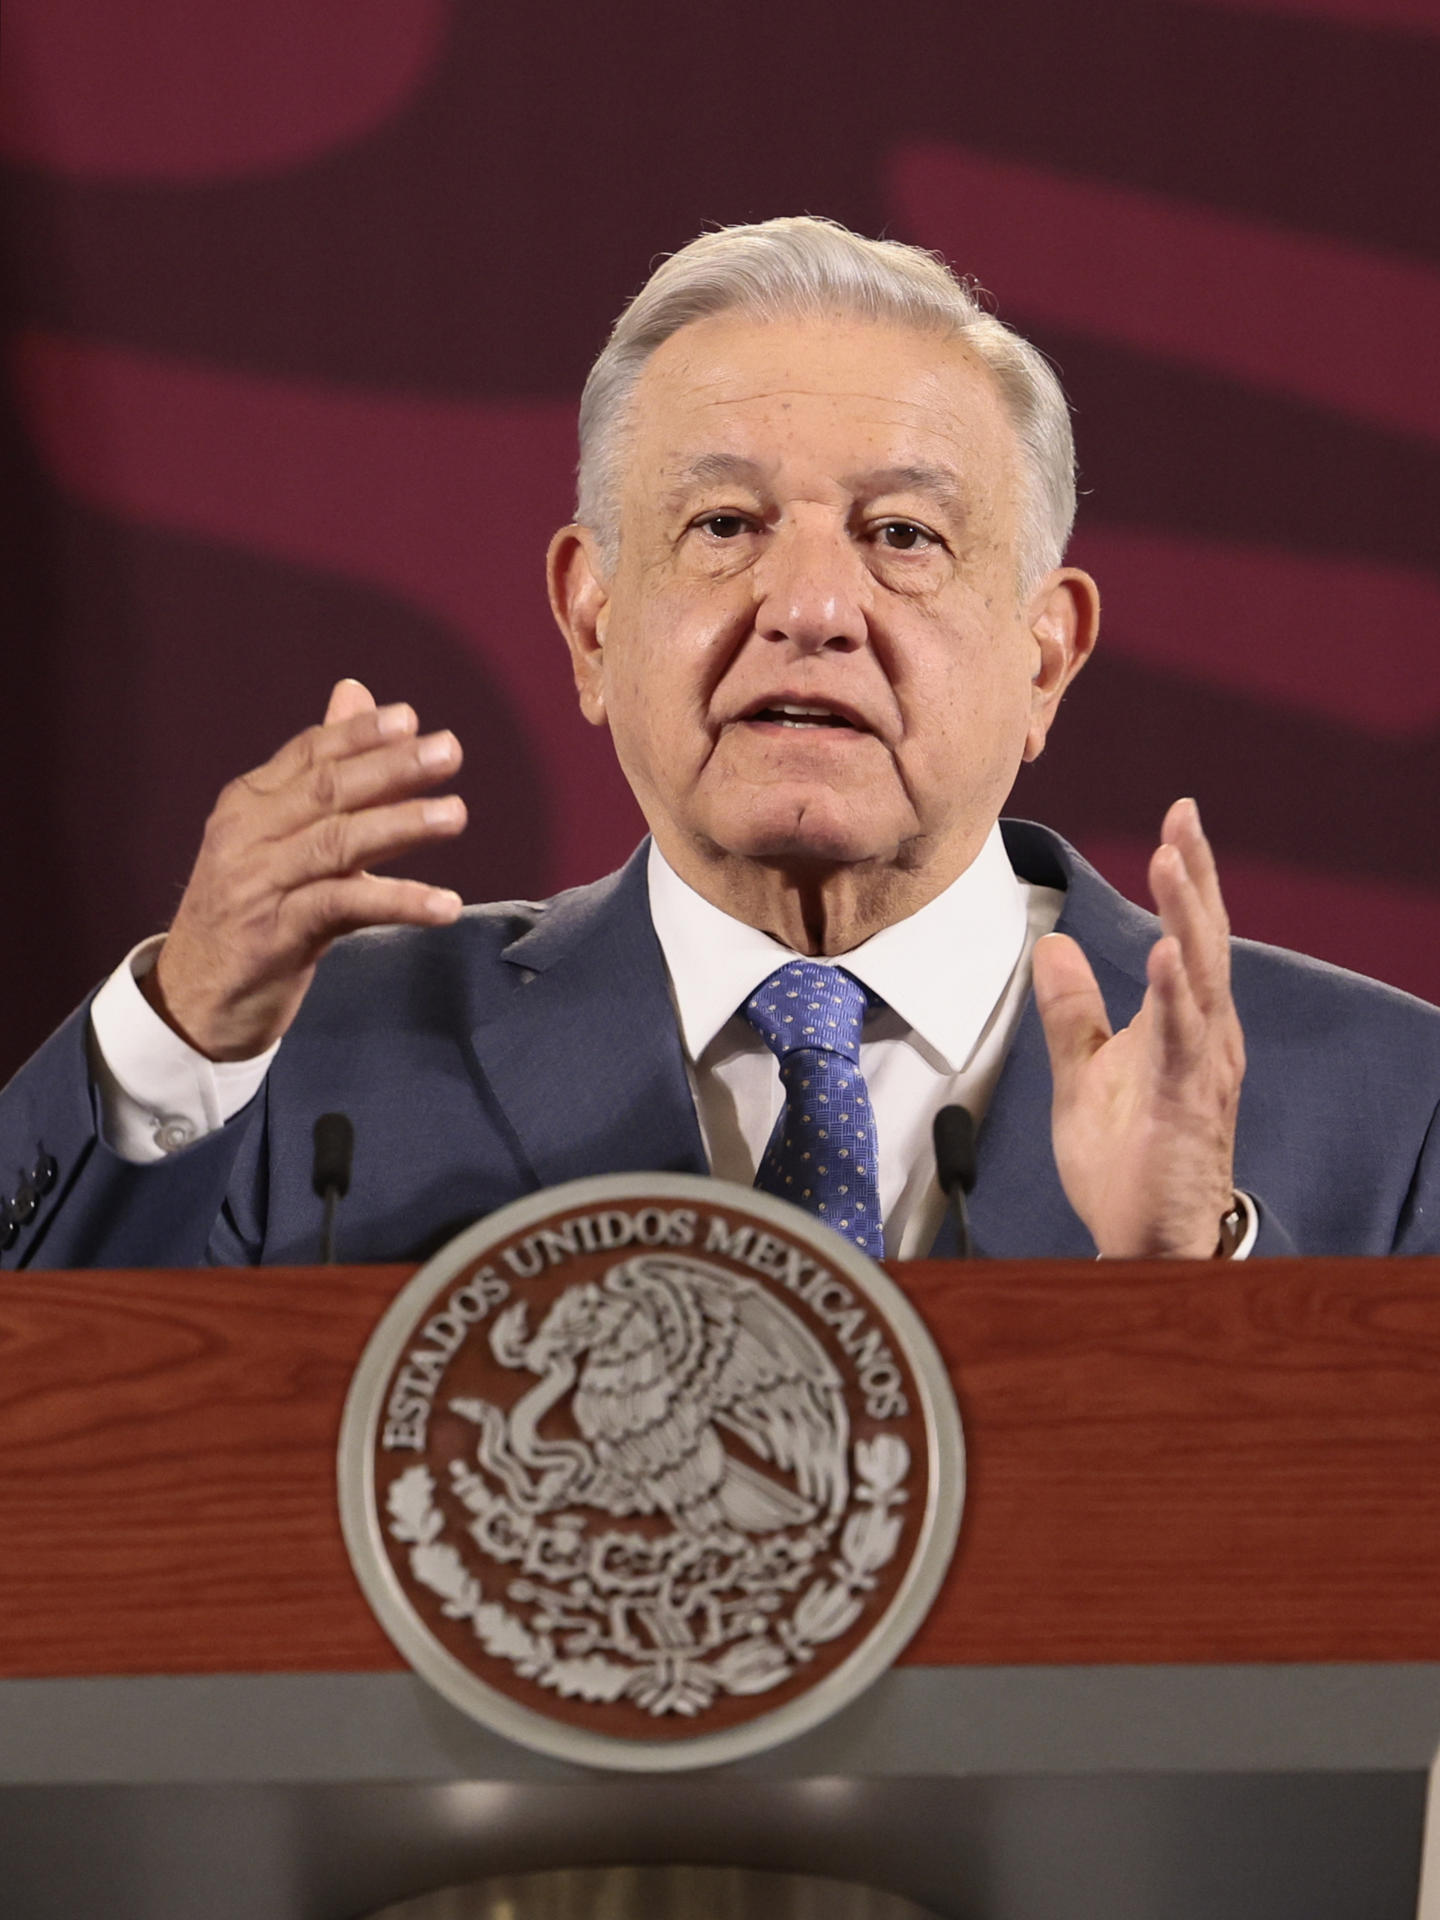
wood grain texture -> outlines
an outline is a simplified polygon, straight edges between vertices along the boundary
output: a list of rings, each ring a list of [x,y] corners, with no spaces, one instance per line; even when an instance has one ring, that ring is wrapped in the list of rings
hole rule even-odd
[[[1212,1265],[1009,1263],[892,1266],[930,1324],[954,1377],[966,1426],[969,1484],[960,1550],[936,1607],[904,1658],[929,1663],[1440,1660],[1440,1261],[1319,1261]],[[409,1269],[11,1274],[0,1292],[0,1675],[380,1669],[401,1664],[368,1611],[348,1567],[334,1505],[334,1449],[347,1382],[370,1332]]]
[[[960,1276],[933,1263],[906,1278],[950,1365],[966,1428],[971,1474],[960,1547],[941,1598],[905,1657],[924,1662],[1356,1661],[1440,1658],[1440,1261],[1273,1261],[1226,1268],[1118,1263],[980,1267]]]

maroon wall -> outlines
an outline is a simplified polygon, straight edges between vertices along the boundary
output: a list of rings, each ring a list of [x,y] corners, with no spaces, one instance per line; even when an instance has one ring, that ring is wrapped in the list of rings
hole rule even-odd
[[[1076,408],[1085,493],[1074,555],[1098,573],[1108,601],[1104,655],[1079,683],[1046,761],[1024,775],[1013,805],[1063,829],[1131,892],[1167,800],[1194,791],[1219,844],[1238,930],[1313,950],[1439,999],[1440,381],[1434,126],[1440,91],[1440,6],[1433,0],[1022,0],[732,9],[383,0],[5,1],[0,73],[0,292],[8,337],[0,431],[5,487],[0,1074],[125,950],[171,911],[214,790],[320,711],[331,678],[350,671],[465,738],[472,833],[427,868],[475,896],[542,891],[601,872],[634,844],[639,820],[599,737],[578,722],[540,584],[544,540],[568,509],[575,395],[610,318],[655,257],[709,223],[808,209],[941,248],[1056,359]]]

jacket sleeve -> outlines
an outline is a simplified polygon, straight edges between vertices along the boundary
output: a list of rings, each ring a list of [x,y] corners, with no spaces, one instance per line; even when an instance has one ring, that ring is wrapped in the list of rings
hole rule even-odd
[[[1377,1126],[1372,1132],[1385,1162],[1383,1169],[1367,1162],[1357,1142],[1352,1156],[1353,1166],[1329,1168],[1329,1187],[1348,1201],[1351,1218],[1363,1224],[1357,1243],[1341,1247],[1350,1254],[1415,1256],[1440,1254],[1440,1110],[1431,1110],[1407,1183],[1405,1178],[1415,1135],[1387,1142]],[[1259,1231],[1250,1258],[1335,1252],[1336,1244],[1300,1245],[1284,1221],[1283,1215],[1252,1190],[1259,1217]]]
[[[1290,1233],[1271,1207],[1267,1206],[1262,1197],[1252,1192],[1250,1197],[1258,1215],[1258,1232],[1248,1258],[1252,1259],[1291,1256],[1295,1256],[1298,1250]]]
[[[263,1102],[257,1099],[224,1128],[152,1165],[135,1165],[115,1153],[103,1140],[87,1052],[88,1001],[48,1040],[0,1094],[0,1268],[197,1266],[221,1258],[241,1260],[251,1257],[241,1237],[227,1223],[226,1193],[247,1136],[260,1124]]]
[[[1406,1255],[1440,1254],[1440,1107],[1432,1116],[1422,1145],[1400,1219],[1394,1251]]]

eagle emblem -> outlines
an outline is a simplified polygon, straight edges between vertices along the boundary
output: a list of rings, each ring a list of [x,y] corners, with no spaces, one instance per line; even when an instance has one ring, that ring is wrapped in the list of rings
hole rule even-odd
[[[847,1499],[848,1420],[839,1372],[809,1330],[758,1285],[698,1259],[650,1253],[616,1265],[600,1281],[574,1285],[559,1297],[531,1337],[524,1302],[513,1303],[495,1320],[491,1348],[501,1364],[540,1376],[505,1415],[485,1401],[451,1401],[452,1407],[480,1427],[477,1463],[503,1486],[515,1508],[538,1516],[576,1503],[618,1517],[659,1512],[684,1536],[764,1535],[837,1517]],[[578,1440],[546,1440],[539,1434],[542,1419],[567,1396]]]
[[[716,1181],[656,1175],[607,1177],[523,1203],[464,1235],[442,1273],[443,1293],[422,1272],[400,1298],[358,1376],[346,1422],[372,1465],[347,1495],[342,1441],[342,1510],[353,1560],[387,1628],[424,1674],[491,1723],[555,1752],[640,1751],[614,1764],[660,1764],[683,1747],[682,1765],[756,1747],[747,1722],[767,1713],[780,1728],[822,1717],[802,1697],[822,1686],[841,1698],[877,1668],[915,1556],[947,1516],[927,1453],[930,1429],[914,1359],[895,1328],[914,1316],[897,1295],[882,1312],[873,1294],[894,1287],[871,1264],[824,1235],[817,1258],[783,1204],[746,1193],[747,1224]],[[578,1749],[537,1724],[546,1715],[584,1733]],[[584,1196],[562,1212],[540,1209],[569,1193]],[[620,1191],[629,1207],[594,1201]],[[707,1208],[672,1202],[699,1193]]]

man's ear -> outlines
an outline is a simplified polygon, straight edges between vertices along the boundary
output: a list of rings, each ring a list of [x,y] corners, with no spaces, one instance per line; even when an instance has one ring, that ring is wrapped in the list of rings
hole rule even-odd
[[[1086,572],[1068,567],[1052,571],[1034,592],[1027,606],[1026,618],[1034,651],[1030,712],[1024,759],[1033,762],[1043,750],[1063,694],[1089,658],[1098,635],[1100,606],[1098,586]]]
[[[551,540],[547,556],[547,581],[552,612],[570,651],[573,674],[583,715],[595,726],[607,724],[604,685],[603,641],[610,596],[596,538],[592,529],[573,523],[560,529]]]

